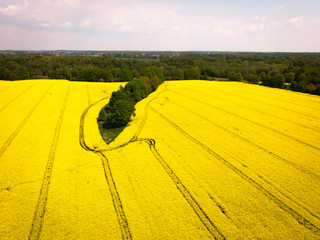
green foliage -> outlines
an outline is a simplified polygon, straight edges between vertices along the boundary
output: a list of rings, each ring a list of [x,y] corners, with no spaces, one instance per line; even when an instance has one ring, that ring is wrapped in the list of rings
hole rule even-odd
[[[243,77],[241,73],[230,72],[228,75],[229,80],[232,81],[243,81]]]
[[[102,121],[104,123],[101,125],[111,128],[115,128],[127,125],[130,120],[132,115],[134,115],[135,108],[135,104],[144,98],[148,96],[148,94],[156,90],[161,81],[155,73],[149,70],[148,74],[152,77],[146,76],[141,76],[141,78],[129,81],[124,87],[120,86],[120,89],[112,93],[111,97],[108,104],[105,107],[100,113],[98,120]]]
[[[269,84],[270,87],[280,88],[284,88],[285,80],[285,79],[283,75],[284,74],[277,74],[273,76],[272,76],[269,82],[270,86]]]
[[[285,80],[285,82],[290,83],[295,80],[295,74],[292,72],[288,72],[290,73],[286,73],[284,74]]]
[[[110,98],[108,105],[109,107],[113,107],[116,101],[122,99],[120,100],[132,101],[132,100],[128,94],[123,90],[125,89],[120,89],[117,91],[113,92]]]
[[[319,95],[320,95],[320,84],[319,84],[316,86],[316,90],[315,88],[314,94]]]
[[[107,114],[107,123],[114,127],[125,126],[129,121],[135,110],[134,103],[130,100],[129,100],[120,99],[115,101],[114,105],[112,106]]]
[[[126,69],[121,69],[120,81],[121,80],[123,82],[128,82],[132,80],[133,80],[133,76],[130,70]]]
[[[320,82],[320,53],[246,53],[206,52],[104,52],[100,53],[90,52],[59,52],[60,56],[56,56],[56,52],[51,53],[45,52],[38,53],[5,51],[0,55],[0,79],[5,80],[31,79],[35,78],[68,79],[72,81],[88,81],[101,82],[123,81],[128,82],[139,79],[146,85],[146,92],[155,91],[158,81],[171,80],[194,79],[212,80],[216,78],[228,78],[233,81],[246,81],[257,84],[261,81],[264,86],[282,87],[282,77],[276,75],[283,74],[286,83],[291,83],[291,89],[316,94],[316,87]],[[144,93],[132,92],[136,100],[145,97]]]
[[[250,83],[254,83],[255,84],[259,83],[259,78],[257,74],[248,74],[245,79]]]
[[[302,81],[298,82],[296,89],[296,91],[302,92],[306,92],[307,85],[305,81]]]
[[[124,88],[126,92],[127,92],[130,97],[131,98],[136,102],[138,102],[147,96],[148,94],[147,86],[139,79],[131,81],[130,82],[126,84],[125,88]]]
[[[314,84],[310,83],[306,86],[306,92],[309,93],[314,93],[316,89],[316,86]]]

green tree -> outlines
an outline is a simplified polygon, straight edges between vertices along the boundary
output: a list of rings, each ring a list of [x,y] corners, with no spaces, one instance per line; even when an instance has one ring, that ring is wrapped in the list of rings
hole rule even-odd
[[[319,84],[316,86],[316,90],[315,88],[314,94],[319,95],[320,95],[320,84]]]
[[[284,74],[277,74],[271,77],[271,85],[270,85],[271,87],[282,88],[284,87],[285,79],[283,75]]]
[[[284,74],[285,80],[285,82],[290,83],[295,80],[295,74],[292,72],[288,72],[290,73],[286,73]]]
[[[120,90],[113,92],[110,98],[109,103],[109,107],[113,107],[116,101],[121,100],[132,101],[132,100],[128,94],[124,91],[123,92],[120,88]]]
[[[121,69],[120,81],[124,82],[128,82],[133,80],[133,76],[130,70],[126,69]]]
[[[115,101],[114,105],[110,108],[110,110],[107,115],[107,123],[111,125],[111,126],[118,127],[127,125],[131,118],[131,117],[134,113],[135,109],[134,104],[133,102],[129,100],[120,99],[116,101]]]
[[[302,92],[306,92],[306,87],[307,85],[305,81],[301,81],[299,82],[298,83],[296,89],[296,91]]]
[[[259,79],[258,75],[254,74],[248,74],[246,78],[246,79],[248,82],[256,84],[259,83]]]

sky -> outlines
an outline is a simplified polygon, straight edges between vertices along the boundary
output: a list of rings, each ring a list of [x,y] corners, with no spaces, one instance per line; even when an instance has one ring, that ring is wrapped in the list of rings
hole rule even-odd
[[[166,51],[246,51],[269,52],[320,52],[320,0],[0,0],[0,50],[119,50]]]

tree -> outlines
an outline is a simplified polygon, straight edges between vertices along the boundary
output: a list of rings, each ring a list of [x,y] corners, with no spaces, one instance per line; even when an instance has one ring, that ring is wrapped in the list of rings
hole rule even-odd
[[[108,106],[111,107],[113,107],[116,101],[121,100],[132,101],[132,100],[126,92],[121,90],[120,88],[120,90],[113,92],[110,98]]]
[[[115,101],[114,105],[110,108],[110,110],[107,115],[107,123],[111,125],[111,126],[118,127],[127,125],[130,120],[132,115],[133,115],[135,110],[134,103],[130,100],[129,100],[120,99]]]
[[[302,92],[306,92],[306,87],[307,85],[305,81],[301,81],[299,82],[298,83],[296,89],[296,91]]]
[[[271,85],[270,85],[271,87],[282,88],[284,87],[285,79],[283,75],[284,74],[277,74],[271,77]]]
[[[123,82],[128,82],[134,79],[133,78],[131,71],[127,69],[121,69],[120,80]]]
[[[314,94],[320,95],[320,85],[319,83],[316,87],[316,88],[314,92]]]
[[[135,80],[134,80],[127,83],[125,87],[125,91],[127,92],[131,99],[132,97],[136,103],[137,102],[146,97],[148,94],[147,88],[145,84],[139,79]]]
[[[236,73],[234,72],[230,72],[230,74],[228,76],[229,80],[232,81],[243,81],[243,77],[241,73],[240,72]]]
[[[305,83],[307,80],[307,78],[305,74],[303,73],[301,73],[298,77],[298,82],[304,81]]]
[[[307,85],[306,88],[306,92],[313,94],[316,89],[315,85],[311,83]]]
[[[246,78],[246,79],[248,82],[256,84],[259,83],[259,77],[255,74],[248,74]]]
[[[284,74],[285,80],[285,82],[290,83],[295,80],[295,74],[292,72],[288,72],[290,73],[286,73]]]

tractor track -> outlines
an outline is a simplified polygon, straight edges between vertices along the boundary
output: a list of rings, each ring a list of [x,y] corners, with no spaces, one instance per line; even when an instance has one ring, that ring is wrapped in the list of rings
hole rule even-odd
[[[315,109],[305,105],[300,105],[298,100],[295,102],[284,100],[286,101],[276,98],[277,97],[272,97],[268,96],[268,99],[272,99],[278,101],[278,102],[287,103],[293,105],[302,107],[312,109],[310,110],[315,110]],[[273,105],[260,100],[261,101],[256,101],[256,99],[250,99],[250,98],[237,95],[237,97],[243,98],[248,100],[258,102],[267,105],[275,107],[279,107],[274,105]],[[259,97],[266,98],[266,96],[265,95],[257,94],[255,91],[254,94],[251,90],[250,92],[246,91],[248,94],[249,95],[257,96]],[[320,102],[311,100],[309,99],[303,99],[303,101],[312,102],[319,104],[320,104]],[[224,94],[231,95],[230,92],[223,91],[219,90],[219,92],[226,93]],[[274,90],[277,88],[272,88],[270,89]],[[316,97],[316,95],[312,95],[315,97]],[[287,111],[291,111],[286,109],[285,109]],[[300,92],[296,92],[294,93],[298,93]],[[213,90],[215,89],[210,88]],[[291,92],[286,92],[289,93]],[[293,109],[292,111],[294,111]]]
[[[127,219],[121,201],[111,170],[108,158],[103,152],[104,151],[88,146],[85,140],[84,129],[84,121],[88,111],[91,108],[102,101],[107,99],[108,97],[103,98],[91,104],[90,94],[87,87],[88,106],[83,112],[80,119],[79,130],[79,143],[81,147],[87,151],[93,152],[99,156],[101,160],[106,180],[112,200],[114,209],[117,216],[119,226],[121,233],[122,239],[132,239],[132,237]]]
[[[116,213],[118,222],[120,227],[122,238],[123,239],[132,239],[132,237],[127,219],[125,213],[123,206],[121,202],[120,196],[115,183],[111,170],[108,158],[106,156],[103,152],[98,152],[98,155],[100,155],[102,162],[106,180],[110,191],[113,203],[114,208]]]
[[[79,136],[79,140],[80,144],[85,150],[94,152],[99,155],[102,160],[105,175],[109,188],[112,197],[114,208],[116,212],[118,221],[123,239],[131,239],[132,237],[130,230],[121,201],[119,194],[117,190],[115,182],[113,178],[108,158],[105,154],[105,152],[113,151],[117,149],[122,148],[132,143],[137,142],[146,142],[149,146],[152,153],[166,172],[182,195],[185,199],[209,232],[215,239],[226,239],[223,235],[214,224],[185,186],[162,157],[157,150],[155,146],[156,141],[154,139],[146,138],[138,138],[146,122],[148,115],[148,109],[150,108],[150,104],[153,100],[157,99],[160,94],[167,90],[167,84],[164,90],[160,92],[152,99],[147,103],[144,109],[144,115],[141,123],[138,128],[136,132],[133,136],[130,141],[115,147],[107,149],[97,149],[89,147],[86,143],[84,137],[84,120],[89,109],[94,105],[103,100],[101,99],[87,107],[83,113],[80,120]]]
[[[318,235],[320,235],[320,228],[318,227],[285,203],[277,197],[272,193],[266,189],[255,180],[251,177],[246,174],[241,170],[229,162],[221,156],[202,143],[197,140],[165,116],[158,111],[152,107],[149,108],[163,119],[170,125],[184,136],[199,146],[211,155],[218,160],[235,173],[240,177],[249,183],[255,188],[272,201],[276,204],[283,210],[293,217],[298,223]]]
[[[155,146],[156,143],[154,139],[144,139],[144,140],[149,146],[152,153],[157,160],[164,169],[182,195],[196,214],[206,228],[209,232],[214,238],[215,239],[225,239],[224,235],[221,232],[217,227],[211,220],[200,205],[195,199],[190,192],[175,173],[172,169],[166,162],[159,153]]]
[[[61,108],[60,113],[55,130],[54,138],[53,139],[50,150],[45,171],[39,196],[30,232],[29,237],[30,240],[39,239],[41,234],[42,226],[46,209],[46,207],[51,178],[53,167],[53,162],[54,164],[56,150],[58,143],[61,127],[64,114],[68,98],[70,91],[70,85],[69,85]]]
[[[242,136],[230,130],[199,114],[179,104],[172,101],[172,100],[168,99],[169,102],[201,118],[208,122],[214,126],[231,135],[247,143],[256,148],[257,148],[281,161],[310,176],[318,180],[320,180],[320,175],[315,172],[311,170],[306,168],[302,165],[292,162],[282,157],[258,144],[257,144]]]
[[[156,140],[149,138],[138,138],[146,122],[148,115],[148,111],[150,107],[150,103],[154,100],[157,99],[160,94],[167,90],[167,84],[164,90],[160,92],[152,99],[146,104],[144,112],[144,116],[142,121],[137,131],[129,142],[118,147],[123,147],[133,142],[138,141],[142,141],[147,143],[152,153],[166,172],[182,195],[188,203],[203,224],[212,236],[216,239],[225,239],[224,235],[221,232],[208,216],[200,205],[195,199],[190,192],[182,182],[160,154],[156,148]]]
[[[137,139],[145,125],[148,115],[148,109],[151,102],[159,98],[157,97],[164,92],[167,91],[167,84],[166,84],[164,89],[160,92],[152,99],[148,101],[144,109],[144,114],[143,119],[137,131],[134,135],[130,141],[132,141],[137,140]]]
[[[0,112],[1,112],[12,103],[15,101],[25,93],[31,88],[36,84],[34,84],[30,86],[25,89],[20,93],[13,99],[9,101],[0,108]]]
[[[246,121],[258,126],[269,130],[288,138],[300,143],[309,147],[320,151],[320,148],[296,138],[286,134],[282,132],[264,125],[254,121],[241,116],[232,112],[228,111],[224,109],[207,103],[192,97],[170,90],[167,90],[174,93],[178,95],[180,95],[192,100],[208,106],[212,108],[216,109],[220,111],[228,114],[232,116]]]
[[[235,137],[243,141],[248,143],[253,146],[265,152],[266,153],[271,155],[287,164],[304,173],[318,180],[320,180],[320,176],[316,173],[302,166],[303,165],[296,164],[280,156],[249,140],[235,133],[212,121],[193,111],[188,109],[183,106],[172,101],[168,99],[166,100],[173,104],[207,121],[211,124],[218,128]],[[286,194],[272,183],[269,181],[264,177],[255,171],[252,170],[257,176],[270,185],[285,197],[289,199],[293,202],[298,205],[306,211],[316,218],[320,220],[320,218],[317,214],[312,212],[309,208],[305,206],[297,200],[294,199],[287,194]],[[234,157],[233,157],[238,163],[243,165],[243,163],[239,161]]]
[[[8,87],[7,87],[4,89],[0,90],[0,93],[5,91],[13,87],[13,85]]]
[[[192,89],[193,93],[194,92],[197,92],[203,95],[224,101],[229,103],[235,105],[248,109],[252,111],[255,111],[263,115],[265,115],[270,116],[283,121],[292,123],[293,124],[301,126],[301,127],[309,129],[315,131],[320,132],[320,129],[304,125],[298,122],[293,121],[289,119],[282,118],[276,115],[268,113],[268,112],[257,109],[250,107],[247,106],[238,102],[233,102],[226,99],[205,93],[201,91]],[[247,97],[244,97],[237,95],[236,96],[241,99],[245,99],[251,102],[253,102],[253,100]],[[230,92],[223,91],[219,91],[219,92],[229,96],[233,97],[235,96],[229,93]],[[175,91],[169,90],[172,92],[176,93]],[[189,90],[191,90],[190,88],[186,88]],[[259,102],[257,101],[255,100],[255,102]],[[272,106],[269,104],[268,104],[268,105]]]
[[[53,85],[52,83],[47,90],[44,93],[41,97],[32,108],[27,115],[16,129],[7,140],[0,149],[0,158],[6,150],[11,144],[20,131],[24,126],[32,115],[35,110],[40,104],[47,94]]]

